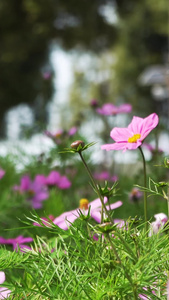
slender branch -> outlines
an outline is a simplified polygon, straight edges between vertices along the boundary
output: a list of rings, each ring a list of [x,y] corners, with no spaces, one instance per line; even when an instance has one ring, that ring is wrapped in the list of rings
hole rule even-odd
[[[147,192],[148,191],[144,190],[144,211],[145,225],[145,229],[147,233],[148,230],[147,215]],[[147,185],[147,180],[146,167],[146,163],[143,151],[142,150],[141,146],[140,145],[139,149],[141,153],[143,161],[143,165],[144,179],[144,186],[146,189]]]
[[[99,197],[102,204],[103,209],[104,207],[105,212],[107,215],[112,224],[114,223],[112,218],[108,211],[104,202],[104,199],[101,194],[97,186],[97,184],[96,184],[92,174],[90,170],[83,157],[81,152],[78,152],[83,163],[87,171],[93,185],[95,189],[98,196]],[[103,219],[103,213],[101,214],[102,220]],[[100,221],[102,222],[100,223],[103,223],[103,220]]]

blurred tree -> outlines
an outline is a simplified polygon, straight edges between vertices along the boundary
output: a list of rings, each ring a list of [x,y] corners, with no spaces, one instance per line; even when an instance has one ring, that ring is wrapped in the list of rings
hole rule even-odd
[[[159,112],[159,105],[153,98],[150,91],[150,86],[142,87],[139,81],[140,74],[148,67],[152,65],[167,64],[168,54],[168,4],[167,0],[159,0],[156,6],[153,0],[127,0],[118,0],[114,7],[116,14],[116,20],[113,24],[116,28],[116,38],[115,42],[111,42],[109,49],[104,50],[104,54],[95,55],[91,60],[90,64],[82,70],[79,62],[75,66],[75,82],[72,88],[70,101],[73,108],[78,103],[76,107],[76,116],[80,115],[79,113],[86,104],[87,101],[89,105],[92,98],[97,98],[100,105],[106,102],[112,102],[115,104],[122,102],[127,102],[133,105],[134,113],[138,113],[143,116],[154,111]],[[87,93],[83,93],[84,83]],[[105,55],[107,58],[107,63],[105,60]]]
[[[134,106],[135,110],[141,112],[139,113],[145,116],[146,113],[159,110],[150,92],[150,87],[144,87],[139,84],[139,75],[148,67],[155,65],[163,65],[168,63],[168,0],[160,0],[155,4],[153,0],[143,0],[139,1],[129,0],[130,1],[119,0],[116,7],[119,18],[118,35],[118,41],[113,50],[116,56],[116,62],[112,68],[116,75],[113,79],[115,95],[120,95],[125,98],[127,102],[131,102]]]
[[[53,90],[52,81],[52,70],[49,61],[50,46],[52,41],[56,41],[62,45],[66,50],[78,45],[97,51],[104,49],[109,46],[115,40],[116,34],[115,28],[111,26],[107,23],[102,11],[103,7],[109,0],[95,0],[91,1],[83,0],[79,1],[71,0],[47,0],[1,0],[0,3],[0,64],[1,71],[0,76],[0,102],[1,106],[0,115],[1,124],[5,112],[11,107],[23,102],[32,105],[33,103],[42,111],[36,114],[38,121],[45,122],[45,114],[41,112],[45,111],[46,102],[50,100]],[[0,136],[3,132],[3,127],[0,125]],[[47,73],[51,73],[48,77]]]

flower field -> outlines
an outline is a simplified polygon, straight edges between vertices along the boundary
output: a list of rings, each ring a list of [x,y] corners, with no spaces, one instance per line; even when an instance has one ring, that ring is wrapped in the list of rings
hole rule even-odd
[[[99,108],[96,102],[92,101],[91,106],[97,116],[104,119],[104,129],[106,133],[99,142],[88,140],[80,134],[78,128],[73,127],[68,131],[59,129],[55,132],[42,132],[47,139],[51,139],[53,145],[49,152],[38,155],[30,155],[29,160],[25,160],[25,153],[15,155],[10,154],[0,157],[0,190],[1,194],[0,213],[0,299],[40,299],[44,300],[83,299],[112,300],[129,299],[169,299],[169,198],[168,177],[169,159],[158,143],[156,132],[161,130],[161,120],[155,112],[144,118],[132,115],[132,108],[130,104],[122,104],[118,106],[108,103]],[[106,118],[113,118],[119,114],[130,114],[129,121],[125,128],[114,126],[108,128]],[[138,153],[137,161],[133,163],[123,164],[124,153],[129,151]],[[92,156],[95,152],[103,155],[104,159],[98,163],[92,160]],[[115,151],[121,152],[121,163],[117,162],[114,158]],[[107,162],[107,155],[112,155],[112,164]],[[16,166],[23,161],[22,168]],[[144,154],[149,152],[149,160]]]

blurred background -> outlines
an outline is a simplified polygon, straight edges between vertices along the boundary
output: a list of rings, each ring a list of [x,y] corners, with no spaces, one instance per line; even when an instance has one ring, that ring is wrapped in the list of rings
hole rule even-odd
[[[164,157],[169,157],[169,18],[168,0],[136,0],[94,0],[90,1],[84,0],[0,0],[0,168],[1,173],[6,172],[0,181],[1,201],[0,215],[2,227],[19,228],[16,217],[26,215],[32,204],[29,199],[36,176],[49,176],[51,171],[59,171],[63,179],[68,178],[71,183],[71,187],[65,191],[56,186],[48,190],[49,194],[40,213],[57,216],[62,212],[79,206],[79,199],[86,197],[91,202],[96,196],[89,184],[89,180],[81,162],[76,155],[60,153],[75,140],[82,139],[86,143],[97,142],[94,146],[87,150],[84,154],[97,181],[103,186],[106,179],[111,185],[119,179],[119,191],[113,200],[122,200],[124,205],[114,213],[116,218],[128,218],[128,216],[143,215],[143,202],[137,194],[137,190],[133,189],[134,184],[143,185],[143,170],[141,158],[138,151],[104,151],[99,147],[103,144],[112,143],[110,132],[113,127],[126,127],[134,115],[144,118],[155,111],[159,116],[159,124],[146,139],[143,148],[147,163],[147,178],[151,177],[156,182],[168,181],[169,175],[165,168],[158,168],[164,163]],[[149,198],[149,206],[148,217],[152,218],[153,214],[166,211],[166,200],[154,196]],[[120,113],[106,114],[103,108],[106,103],[114,104],[118,108],[122,105],[130,105],[133,109]],[[27,193],[16,193],[20,186],[25,175],[29,175],[32,182]]]
[[[6,153],[6,149],[11,147],[10,141],[19,143],[23,140],[29,140],[26,147],[31,151],[45,151],[50,145],[49,139],[43,139],[43,133],[46,129],[54,132],[59,129],[68,130],[73,126],[77,127],[80,133],[90,141],[99,139],[106,140],[106,134],[103,129],[105,125],[105,120],[96,114],[91,102],[96,99],[98,107],[108,102],[117,105],[129,102],[133,107],[131,115],[123,115],[115,117],[113,121],[109,116],[107,120],[107,136],[113,126],[125,126],[134,114],[143,117],[153,112],[157,112],[160,117],[160,127],[165,133],[169,125],[169,77],[168,60],[169,56],[168,17],[168,0],[160,0],[154,5],[154,0],[117,0],[95,0],[91,1],[57,0],[1,0],[0,5],[0,103],[0,135],[1,141],[0,154]],[[165,136],[164,150],[167,151],[168,145],[168,136]],[[29,148],[32,142],[34,146],[39,141],[38,147]]]

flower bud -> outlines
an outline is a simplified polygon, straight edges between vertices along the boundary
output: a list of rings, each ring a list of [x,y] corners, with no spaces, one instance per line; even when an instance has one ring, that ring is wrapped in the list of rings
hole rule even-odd
[[[80,148],[83,148],[85,145],[85,143],[81,140],[77,140],[75,141],[71,144],[71,148],[76,149],[77,151],[78,147]],[[79,147],[80,146],[82,147]]]

